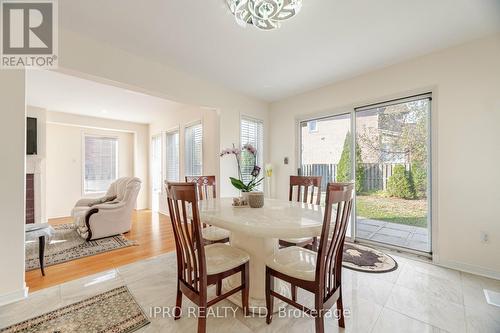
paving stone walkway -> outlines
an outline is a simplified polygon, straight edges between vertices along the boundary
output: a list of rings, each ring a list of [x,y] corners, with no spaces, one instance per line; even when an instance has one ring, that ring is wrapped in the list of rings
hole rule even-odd
[[[357,236],[364,239],[413,249],[425,252],[430,252],[429,235],[427,228],[418,227],[405,225],[382,221],[358,217],[357,224]]]

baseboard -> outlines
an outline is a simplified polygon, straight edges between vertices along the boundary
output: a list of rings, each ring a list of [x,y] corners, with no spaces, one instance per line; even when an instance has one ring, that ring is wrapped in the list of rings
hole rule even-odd
[[[166,216],[169,216],[169,212],[167,211],[165,211],[161,209],[157,212],[159,213]]]
[[[445,260],[438,260],[440,261],[435,260],[434,264],[441,266],[477,275],[498,280],[500,280],[500,272],[488,269],[480,266],[472,265],[460,262]]]
[[[25,299],[28,295],[28,288],[26,285],[24,288],[14,291],[1,295],[0,296],[0,306],[1,306],[18,301]]]

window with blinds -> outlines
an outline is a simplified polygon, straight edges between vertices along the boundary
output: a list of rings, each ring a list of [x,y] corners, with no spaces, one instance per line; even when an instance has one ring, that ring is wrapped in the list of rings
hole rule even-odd
[[[202,154],[203,131],[201,122],[196,124],[192,125],[185,128],[185,176],[198,176],[202,175],[202,164],[203,158]]]
[[[117,179],[118,175],[118,139],[116,138],[86,135],[84,137],[84,164],[85,168],[84,177],[84,193],[101,193],[107,191],[111,183]]]
[[[152,137],[151,147],[152,161],[152,188],[153,192],[161,192],[162,184],[162,140],[161,133]]]
[[[263,162],[264,157],[263,153],[264,139],[264,130],[263,121],[247,117],[242,117],[240,127],[240,139],[241,145],[250,144],[257,149],[256,161],[256,165],[262,168],[259,178],[263,176]],[[254,158],[249,152],[243,151],[241,157],[241,168],[243,181],[246,183],[252,179],[251,173],[254,165]],[[263,190],[262,182],[257,188],[259,190]]]
[[[179,130],[166,133],[166,181],[179,181]]]

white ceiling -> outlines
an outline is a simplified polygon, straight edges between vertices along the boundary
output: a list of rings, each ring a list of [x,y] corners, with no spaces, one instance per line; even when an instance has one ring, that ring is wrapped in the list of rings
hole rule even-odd
[[[82,1],[60,1],[60,20],[63,27],[89,36],[136,54],[173,66],[202,78],[213,81],[241,92],[265,100],[272,101],[344,79],[378,68],[500,31],[500,0],[303,0],[303,9],[296,18],[284,23],[281,29],[268,32],[249,27],[244,29],[237,25],[224,4],[226,0],[150,0],[146,2],[106,0],[86,0]]]
[[[149,123],[169,110],[174,111],[178,110],[183,105],[174,102],[117,87],[51,71],[35,70],[28,70],[26,76],[27,104],[50,110],[89,116],[141,123]]]

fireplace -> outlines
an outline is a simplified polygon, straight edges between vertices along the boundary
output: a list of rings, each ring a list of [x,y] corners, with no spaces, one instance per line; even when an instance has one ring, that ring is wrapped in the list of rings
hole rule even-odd
[[[45,193],[44,174],[45,164],[44,159],[36,155],[28,155],[26,158],[26,189],[25,204],[26,208],[25,215],[26,215],[25,222],[26,224],[37,223],[42,223],[46,222],[45,211]]]
[[[26,174],[26,224],[30,224],[35,223],[35,197],[34,178],[34,174]]]

